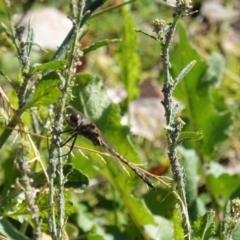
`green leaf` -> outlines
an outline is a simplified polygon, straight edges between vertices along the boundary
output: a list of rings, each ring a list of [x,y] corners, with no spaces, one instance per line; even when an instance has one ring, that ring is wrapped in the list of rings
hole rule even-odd
[[[96,194],[97,202],[98,202],[95,206],[95,208],[99,208],[104,209],[108,211],[115,211],[119,206],[118,202],[116,201],[107,199],[106,196],[103,196],[97,193]]]
[[[89,46],[82,49],[81,50],[83,51],[84,55],[101,47],[105,46],[110,43],[120,42],[122,40],[120,39],[107,39],[99,41],[98,41],[94,43]]]
[[[128,138],[129,132],[129,128],[120,124],[121,119],[119,107],[115,104],[111,103],[107,96],[106,91],[99,77],[93,77],[91,81],[86,85],[81,83],[80,75],[76,80],[78,81],[74,90],[75,100],[71,103],[74,107],[81,111],[96,124],[103,134],[109,141],[114,148],[127,159],[132,162],[139,163],[138,158]],[[108,158],[105,158],[106,164],[102,162],[96,155],[93,160],[99,159],[98,164],[99,171],[110,181],[121,196],[122,200],[134,222],[138,227],[148,224],[154,224],[154,220],[152,216],[146,208],[144,203],[142,200],[136,199],[132,196],[132,190],[136,188],[136,183],[141,181],[129,168],[130,177],[125,172],[119,173],[118,167],[115,162]],[[84,84],[87,78],[83,76],[82,75]],[[88,144],[93,147],[91,143]],[[87,164],[89,165],[89,160]]]
[[[137,87],[141,77],[141,71],[140,60],[138,55],[136,51],[136,34],[133,28],[133,25],[130,14],[127,10],[128,9],[123,8],[124,25],[122,41],[120,45],[120,51],[117,55],[117,60],[118,58],[121,68],[121,76],[120,76],[127,91],[128,95],[128,102],[135,98],[138,95],[139,91],[138,87]]]
[[[6,218],[2,218],[1,220],[0,218],[0,234],[1,234],[8,238],[6,239],[11,239],[26,240],[30,240],[30,238],[28,238],[25,236],[14,227]]]
[[[104,240],[104,237],[99,235],[93,234],[89,234],[88,233],[87,240]]]
[[[174,228],[174,238],[175,240],[179,240],[184,238],[184,231],[182,226],[183,222],[182,214],[180,208],[181,207],[177,204],[174,210],[173,218]]]
[[[198,174],[198,161],[199,161],[195,151],[193,150],[188,150],[181,147],[179,147],[178,150],[181,155],[183,159],[183,164],[185,173],[186,183],[186,197],[188,202],[188,206],[192,204],[196,199],[197,198],[198,186],[199,177]]]
[[[240,177],[238,174],[230,175],[227,173],[223,174],[219,175],[221,176],[215,176],[212,174],[208,175],[207,179],[208,185],[209,188],[212,189],[211,193],[217,197],[222,196],[223,192],[225,197],[230,197],[233,192],[239,187]]]
[[[41,224],[42,231],[48,231],[49,212],[49,197],[48,193],[42,193],[37,196],[36,203],[38,205],[39,209],[39,214],[42,221],[42,226]],[[66,219],[71,215],[75,212],[72,202],[68,201],[65,197],[65,217]],[[58,210],[58,207],[55,203],[55,209],[54,209],[57,215]],[[56,202],[58,201],[57,196],[55,196],[54,202]],[[29,212],[24,213],[27,215],[28,213]],[[66,195],[66,192],[65,193]],[[30,219],[30,216],[29,217]]]
[[[185,174],[185,179],[186,183],[185,188],[187,203],[189,211],[190,218],[195,221],[198,215],[198,207],[197,203],[198,187],[199,176],[198,175],[198,163],[199,161],[196,152],[193,150],[189,150],[182,148],[184,147],[179,147],[178,150],[182,157],[182,163],[184,168]]]
[[[76,191],[80,191],[84,189],[89,185],[89,181],[86,175],[83,174],[79,169],[73,168],[74,167],[70,164],[67,164],[63,166],[63,172],[66,179],[64,184],[64,188],[70,188],[75,190]]]
[[[208,171],[208,175],[212,175],[211,174],[215,177],[217,178],[217,177],[221,176],[221,175],[226,173],[225,169],[224,169],[223,165],[219,164],[220,163],[214,162],[213,161],[209,163],[207,167]]]
[[[21,221],[24,217],[24,220],[28,219],[28,222],[32,225],[31,217],[31,213],[29,213],[29,209],[28,202],[24,200],[23,199],[23,195],[20,196],[11,200],[8,204],[4,206],[4,213],[1,215],[4,216],[10,217],[19,221]],[[43,231],[47,231],[48,227],[49,213],[49,198],[48,193],[44,192],[36,195],[35,202],[39,209],[39,215],[42,221],[42,222],[41,226]],[[70,215],[74,213],[74,209],[72,203],[69,201],[65,200],[65,216],[66,218],[70,216]],[[55,210],[57,214],[58,208],[57,210],[57,205],[55,205]],[[55,199],[56,203],[57,199]],[[15,205],[12,204],[15,203]]]
[[[37,72],[38,71],[42,71],[47,70],[48,72],[49,73],[53,71],[55,71],[61,69],[66,66],[67,62],[66,60],[54,60],[56,61],[51,61],[46,63],[40,64],[35,64],[32,66],[31,73],[33,74]]]
[[[126,232],[128,240],[129,239],[145,239],[147,238],[143,235],[143,231],[140,231],[140,230],[132,219],[129,219],[128,224],[127,224],[125,232]]]
[[[226,102],[223,95],[221,93],[218,89],[213,89],[211,90],[212,102],[213,104],[215,109],[219,112],[223,112],[224,113],[226,111],[227,107]]]
[[[31,18],[29,20],[28,24],[28,28],[27,43],[28,41],[27,50],[27,55],[29,56],[31,52],[32,47],[32,43],[34,39],[34,32],[32,26],[32,17],[33,19],[32,15]]]
[[[154,216],[155,222],[157,223],[157,227],[156,225],[146,225],[145,228],[146,232],[148,233],[151,238],[151,239],[155,239],[164,240],[174,239],[174,234],[173,223],[165,218],[163,217],[158,216]]]
[[[75,238],[79,235],[79,231],[77,227],[78,226],[76,226],[69,222],[68,223],[67,221],[65,230],[66,232],[69,240],[70,239],[77,239]]]
[[[76,197],[76,195],[72,195],[71,199],[74,205],[75,211],[75,217],[77,220],[77,226],[86,233],[86,236],[93,234],[95,234],[102,237],[107,240],[109,239],[113,239],[113,235],[114,235],[114,239],[126,239],[126,234],[119,231],[122,231],[116,226],[114,226],[110,221],[110,225],[103,224],[99,224],[99,223],[106,222],[106,219],[110,219],[109,216],[114,215],[118,219],[120,218],[116,215],[119,215],[119,211],[115,208],[113,211],[109,210],[105,211],[102,211],[102,209],[96,208],[94,202],[90,201],[83,202],[85,201],[83,199],[80,204],[79,201],[79,197]],[[93,194],[91,194],[91,198],[93,201]],[[105,192],[108,196],[109,192],[109,191]],[[101,214],[96,214],[97,212],[101,212]],[[124,215],[123,211],[121,214]],[[113,196],[111,193],[109,195]],[[115,194],[114,199],[116,196]],[[120,222],[122,222],[121,219]],[[121,237],[118,236],[120,235]]]
[[[59,81],[58,79],[51,79],[47,80],[43,80],[39,81],[38,85],[37,85],[34,93],[28,102],[24,107],[24,110],[34,106],[46,106],[57,102],[60,97],[61,97],[62,93],[58,87]]]
[[[215,235],[215,227],[214,220],[215,214],[213,210],[209,211],[202,216],[199,217],[197,221],[195,221],[193,225],[194,235],[194,240],[208,240]]]
[[[193,60],[198,61],[178,85],[174,91],[175,97],[181,101],[185,107],[182,118],[186,123],[184,131],[190,131],[194,132],[201,131],[203,132],[204,138],[199,141],[195,144],[198,148],[198,151],[208,160],[214,157],[216,146],[228,138],[230,129],[232,124],[231,115],[225,105],[216,108],[214,107],[222,103],[217,104],[221,94],[218,86],[220,86],[224,62],[222,56],[216,53],[211,56],[208,63],[204,62],[196,51],[191,47],[185,30],[182,25],[178,25],[179,33],[179,43],[176,44],[171,55],[172,69],[173,77],[178,76],[179,74],[186,65]],[[193,147],[194,143],[191,142],[187,142],[187,146]],[[214,96],[212,90],[212,89],[214,89]]]
[[[233,233],[232,240],[239,240],[240,238],[240,227],[238,227]]]
[[[144,195],[143,197],[146,204],[150,211],[156,216],[168,216],[168,218],[172,217],[172,208],[173,210],[176,203],[176,198],[173,196],[174,195],[169,193],[169,189],[168,189],[157,187],[156,191],[150,191],[145,194]],[[159,202],[159,197],[160,195],[162,199],[161,202],[161,206],[160,208],[156,208]]]
[[[176,86],[185,76],[192,68],[196,63],[195,59],[194,61],[190,62],[180,73],[176,79],[174,85],[175,88]]]
[[[178,139],[178,143],[179,145],[185,141],[196,140],[201,140],[199,139],[203,138],[203,133],[201,132],[190,132],[184,131],[183,133],[182,131]]]

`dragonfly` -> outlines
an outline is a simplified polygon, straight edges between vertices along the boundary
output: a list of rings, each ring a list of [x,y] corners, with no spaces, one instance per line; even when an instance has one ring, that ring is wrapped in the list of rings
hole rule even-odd
[[[70,133],[70,136],[59,146],[62,147],[65,145],[73,139],[69,152],[61,156],[65,156],[70,154],[73,148],[77,138],[79,135],[84,137],[89,140],[94,144],[92,145],[98,146],[103,148],[107,151],[114,157],[115,157],[124,164],[126,165],[137,175],[151,188],[155,190],[155,187],[151,181],[142,170],[126,159],[116,151],[107,144],[103,139],[99,130],[93,122],[82,114],[76,110],[74,108],[74,112],[70,114],[65,115],[65,118],[68,124],[68,125],[72,128],[62,132],[63,133]]]

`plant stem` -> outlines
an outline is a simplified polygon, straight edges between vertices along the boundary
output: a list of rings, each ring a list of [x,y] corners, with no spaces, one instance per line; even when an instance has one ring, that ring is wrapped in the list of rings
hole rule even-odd
[[[63,115],[65,111],[67,104],[69,100],[69,96],[71,92],[71,82],[73,79],[73,74],[75,73],[76,63],[81,56],[81,51],[79,51],[79,30],[83,24],[82,22],[84,14],[85,1],[80,1],[77,9],[78,15],[76,19],[73,12],[73,24],[71,45],[69,51],[67,55],[69,64],[67,69],[63,73],[61,77],[62,81],[63,89],[63,93],[62,97],[59,101],[59,104],[56,105],[55,110],[56,114],[54,118],[54,123],[53,136],[50,148],[49,155],[50,158],[49,163],[49,175],[50,180],[49,193],[49,202],[50,210],[49,229],[52,230],[51,233],[52,237],[57,237],[57,239],[63,239],[63,235],[62,232],[64,228],[65,219],[64,188],[63,162],[59,149],[59,134],[62,130],[63,122]],[[56,176],[56,158],[58,158],[58,166],[59,180],[57,200],[58,218],[59,224],[56,228],[56,222],[54,210],[54,179]]]
[[[170,48],[175,31],[178,20],[183,16],[187,14],[190,7],[190,1],[182,1],[178,0],[174,9],[173,19],[173,23],[167,24],[162,20],[157,19],[153,21],[154,27],[154,32],[156,32],[161,46],[162,51],[161,56],[163,66],[164,78],[164,83],[162,91],[164,98],[162,104],[165,110],[166,124],[166,132],[168,144],[168,155],[172,169],[173,177],[182,200],[187,209],[187,204],[185,190],[184,169],[179,163],[177,155],[176,147],[178,146],[177,140],[182,130],[184,124],[182,120],[176,117],[176,114],[178,106],[177,104],[173,103],[172,99],[173,91],[177,83],[177,81],[172,78],[170,71],[171,66],[170,59],[170,53],[169,55]],[[190,228],[189,219],[186,211],[182,210],[182,212],[185,212],[185,216],[187,225],[184,223],[183,227],[189,239],[190,239]]]

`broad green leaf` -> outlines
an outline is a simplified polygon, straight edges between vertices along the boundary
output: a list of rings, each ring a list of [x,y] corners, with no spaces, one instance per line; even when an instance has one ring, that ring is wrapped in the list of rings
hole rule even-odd
[[[67,222],[66,225],[65,230],[67,234],[69,240],[70,239],[76,239],[79,234],[79,230],[76,225],[73,224],[69,222]]]
[[[137,226],[133,220],[133,219],[130,218],[128,221],[128,224],[127,224],[125,232],[126,232],[128,239],[147,239],[147,237],[145,231],[141,231],[138,226]]]
[[[78,169],[74,168],[73,167],[71,164],[65,164],[63,168],[64,175],[66,179],[64,184],[64,188],[70,188],[75,190],[76,191],[80,191],[84,189],[88,186],[89,182],[88,178]]]
[[[239,174],[229,175],[231,174],[227,173],[223,166],[217,163],[212,162],[208,164],[208,171],[207,180],[209,189],[216,198],[217,199],[224,194],[225,197],[230,197],[239,187],[240,178]]]
[[[65,66],[66,66],[67,62],[66,60],[54,60],[56,61],[51,61],[46,63],[38,64],[34,64],[32,67],[32,71],[31,69],[32,74],[36,73],[38,71],[42,71],[46,70],[49,72],[47,73],[61,69]]]
[[[96,124],[103,134],[109,141],[112,147],[130,161],[137,163],[139,163],[138,158],[128,138],[129,132],[128,127],[120,125],[120,120],[121,120],[119,107],[115,104],[111,103],[106,94],[106,91],[99,77],[93,77],[91,81],[86,86],[81,84],[81,79],[76,79],[79,81],[74,90],[76,97],[72,103],[74,107],[81,111]],[[141,181],[130,169],[125,166],[131,175],[129,177],[124,171],[120,172],[116,163],[111,159],[105,157],[106,164],[101,161],[98,156],[94,156],[94,161],[98,160],[98,168],[100,167],[99,171],[110,181],[121,196],[125,206],[137,226],[142,226],[146,224],[154,224],[153,218],[146,208],[142,200],[136,199],[132,196],[132,191],[136,186],[136,181],[140,182]],[[83,82],[87,79],[83,76]],[[91,142],[89,146],[94,148]]]
[[[98,203],[94,206],[97,208],[106,209],[104,210],[110,211],[114,211],[118,206],[119,208],[119,206],[118,202],[114,200],[110,200],[105,197],[107,196],[103,196],[97,193],[96,192],[96,197],[98,201]]]
[[[216,53],[211,56],[208,63],[206,63],[202,60],[197,51],[192,48],[190,44],[185,30],[182,25],[178,25],[179,31],[179,42],[175,45],[171,55],[172,71],[174,77],[178,76],[179,74],[186,65],[193,60],[196,60],[197,62],[175,89],[174,93],[176,98],[178,98],[183,104],[185,108],[183,112],[183,118],[186,123],[185,131],[194,131],[192,132],[202,131],[204,136],[203,139],[195,143],[187,142],[188,146],[195,144],[201,152],[203,156],[205,156],[206,160],[210,160],[214,155],[214,150],[217,145],[228,138],[230,129],[232,122],[230,113],[224,105],[220,109],[219,106],[215,108],[220,98],[221,93],[218,86],[220,86],[224,62],[222,56]],[[214,89],[214,94],[212,94],[212,89]]]
[[[36,204],[38,205],[39,209],[39,214],[42,221],[42,226],[41,224],[42,231],[48,231],[49,211],[49,197],[48,193],[39,195],[38,196],[36,200]],[[75,210],[72,203],[65,198],[65,217],[66,219],[70,216],[75,212]],[[55,208],[56,213],[57,215],[58,209],[57,204],[55,204]],[[56,203],[58,200],[56,195],[56,199],[53,201]],[[66,194],[65,192],[64,194]],[[27,214],[26,212],[25,214]]]
[[[60,80],[54,79],[51,79],[47,80],[43,80],[39,81],[38,85],[37,85],[34,93],[27,104],[24,107],[24,109],[27,109],[34,106],[46,106],[57,102],[60,97],[61,97],[62,93],[58,87],[59,81]]]
[[[140,60],[138,55],[136,51],[136,34],[133,28],[133,25],[130,14],[125,7],[122,9],[124,20],[124,27],[122,35],[123,35],[121,44],[120,45],[120,51],[117,55],[117,60],[118,58],[121,68],[121,73],[120,77],[127,91],[128,95],[128,102],[135,98],[138,94],[139,92],[138,87],[137,87],[140,80],[141,75],[140,64]]]
[[[208,240],[215,235],[215,226],[214,221],[215,213],[211,210],[198,218],[198,220],[194,222],[193,226],[194,236],[193,240]]]
[[[165,218],[158,216],[154,216],[154,218],[157,224],[157,226],[151,225],[146,225],[145,228],[146,231],[152,239],[157,240],[165,240],[174,239],[174,234],[173,223],[168,220]]]
[[[94,43],[89,46],[82,49],[81,50],[83,51],[84,55],[101,47],[105,46],[110,43],[120,42],[122,40],[120,39],[104,39],[106,40],[99,41]]]
[[[146,204],[149,209],[154,215],[161,216],[166,216],[166,214],[169,218],[172,217],[172,208],[173,210],[176,203],[176,199],[169,191],[171,190],[167,189],[158,187],[156,191],[148,191],[143,197]],[[159,195],[160,195],[162,199],[161,202],[161,207],[157,208],[155,207],[158,205],[159,201]]]
[[[14,164],[14,160],[11,154],[7,157],[5,157],[3,162],[2,163],[2,168],[1,172],[6,176],[8,176],[4,178],[4,184],[2,187],[1,193],[3,196],[7,196],[5,195],[10,192],[11,188],[11,187],[14,183],[16,178],[19,176],[19,172],[16,168],[12,168],[12,167]],[[13,146],[8,147],[8,151],[12,150],[14,152],[18,151],[16,149],[17,146],[15,146],[11,145]],[[11,169],[11,174],[7,174],[9,173],[9,169]],[[1,205],[3,201],[0,201],[0,207]],[[7,147],[6,143],[5,146],[6,147]]]
[[[79,199],[75,196],[77,195],[72,195],[71,199],[74,205],[77,222],[78,227],[83,230],[86,234],[86,237],[91,235],[93,234],[100,237],[103,237],[104,240],[111,240],[112,238],[112,233],[111,231],[109,235],[109,230],[107,229],[105,224],[98,224],[106,220],[106,218],[101,214],[96,214],[95,216],[93,209],[89,208],[89,203],[83,204],[83,202],[79,203]],[[110,211],[108,215],[112,213]],[[95,210],[95,206],[93,206],[94,208]],[[124,239],[126,238],[121,238]]]
[[[185,174],[186,182],[186,195],[188,203],[188,205],[190,205],[195,201],[197,197],[198,185],[199,178],[198,173],[198,161],[199,161],[196,153],[192,150],[188,150],[181,147],[179,147],[178,150],[182,157]]]
[[[5,218],[1,218],[0,221],[0,234],[4,235],[8,239],[26,240],[30,240],[31,239],[25,236],[14,227],[16,226],[14,226]]]
[[[233,192],[239,187],[240,179],[240,178],[239,174],[230,175],[227,173],[223,174],[219,175],[221,176],[215,176],[212,174],[208,175],[207,179],[208,185],[209,188],[212,189],[211,191],[214,196],[215,194],[215,197],[218,197],[224,194],[225,197],[230,197]]]
[[[103,240],[106,239],[102,236],[95,234],[88,234],[87,239],[88,240]]]
[[[240,238],[240,227],[238,227],[233,233],[232,240],[239,240]]]
[[[221,176],[221,175],[226,173],[225,169],[224,169],[223,165],[219,164],[220,163],[214,162],[213,161],[209,163],[207,167],[208,171],[208,175],[212,174],[213,175],[217,178],[217,177]]]

